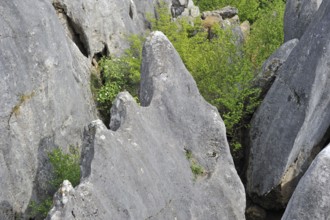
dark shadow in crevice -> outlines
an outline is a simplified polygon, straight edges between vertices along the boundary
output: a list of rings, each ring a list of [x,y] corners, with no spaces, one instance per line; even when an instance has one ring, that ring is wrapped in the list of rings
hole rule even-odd
[[[93,125],[91,124],[87,127],[85,127],[83,137],[84,137],[82,146],[81,159],[80,163],[81,165],[81,181],[84,179],[89,177],[91,173],[91,164],[94,157],[94,142],[96,131],[96,127]]]
[[[72,40],[76,45],[84,56],[88,57],[90,53],[90,50],[87,37],[80,24],[77,23],[71,18],[67,15],[67,11],[65,6],[58,2],[54,2],[53,5],[60,20],[64,26],[64,27],[68,33],[67,33]]]
[[[92,64],[94,67],[98,68],[98,63],[101,59],[103,57],[108,57],[110,54],[109,50],[106,44],[104,43],[102,44],[104,45],[102,51],[98,52],[93,55]]]
[[[132,5],[130,5],[129,10],[129,15],[132,20],[133,20],[133,14],[134,16],[133,12]]]
[[[69,29],[72,30],[72,39],[73,41],[77,46],[81,52],[87,58],[90,52],[87,38],[81,27],[81,26],[76,23],[74,23],[72,19],[70,17],[66,17],[68,18],[68,21]]]

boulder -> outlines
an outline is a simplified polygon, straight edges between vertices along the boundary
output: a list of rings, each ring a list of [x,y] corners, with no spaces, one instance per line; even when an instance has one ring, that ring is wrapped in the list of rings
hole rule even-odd
[[[218,113],[216,108],[207,103],[199,93],[195,82],[185,67],[173,46],[161,32],[152,32],[144,45],[140,96],[141,106],[138,105],[130,94],[125,92],[119,94],[113,104],[110,131],[99,121],[95,121],[86,128],[84,149],[82,153],[82,180],[61,214],[69,219],[222,219],[244,219],[245,201],[244,189],[235,169],[226,138],[224,123]]]
[[[79,145],[82,141],[83,127],[95,118],[95,110],[89,84],[90,72],[87,59],[81,55],[78,48],[67,38],[52,6],[48,1],[40,1],[28,0],[24,1],[14,0],[3,0],[0,4],[0,12],[1,16],[0,23],[0,46],[1,50],[0,63],[0,163],[0,219],[11,219],[18,218],[25,210],[31,199],[39,198],[48,193],[48,188],[49,165],[46,160],[48,152],[56,146],[61,146],[64,150],[71,145]]]
[[[278,75],[263,101],[253,117],[251,125],[250,138],[251,146],[247,177],[247,190],[254,201],[268,208],[283,208],[288,201],[299,180],[306,170],[313,159],[329,138],[330,116],[330,67],[329,63],[330,51],[330,1],[324,1],[312,23],[301,38],[298,44],[290,54],[286,61],[278,71]]]
[[[309,25],[317,11],[322,2],[322,0],[288,0],[286,3],[286,8],[284,18],[284,37],[285,41],[287,41],[296,38],[300,39]]]
[[[277,75],[279,68],[284,64],[291,52],[298,43],[300,41],[297,39],[293,39],[291,40],[286,42],[282,45],[265,61],[260,72],[256,77],[254,83],[255,86],[261,88],[261,93],[260,95],[262,99],[264,97],[274,81]]]
[[[199,16],[200,15],[199,8],[198,6],[195,6],[192,0],[172,0],[171,9],[172,17],[175,18],[181,16],[195,18]]]
[[[329,219],[330,213],[330,144],[324,150],[320,152],[301,179],[292,196],[290,200],[283,216],[281,220],[300,220],[323,219]]]
[[[234,7],[228,6],[225,7],[218,10],[210,11],[206,11],[202,13],[201,17],[204,19],[208,16],[220,16],[224,19],[231,18],[238,14],[238,9]]]

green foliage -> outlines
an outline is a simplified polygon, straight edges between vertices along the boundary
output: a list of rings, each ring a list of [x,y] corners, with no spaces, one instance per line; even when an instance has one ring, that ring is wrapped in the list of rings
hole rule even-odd
[[[285,7],[285,3],[281,0],[274,0],[272,4],[264,8],[260,14],[259,18],[254,23],[251,28],[251,33],[245,47],[246,52],[249,58],[253,65],[254,69],[258,69],[267,58],[282,44],[284,40],[283,27],[283,20]]]
[[[187,159],[190,163],[190,167],[195,179],[199,176],[204,175],[206,173],[204,168],[199,164],[195,158],[194,158],[191,150],[185,150],[186,154],[186,157]]]
[[[278,3],[285,4],[285,0],[194,0],[195,4],[198,5],[201,11],[205,11],[219,9],[229,5],[237,8],[239,12],[239,16],[241,21],[243,21],[247,20],[251,23],[254,23],[259,17],[259,16],[264,14],[264,10],[267,8],[272,8],[274,5]]]
[[[46,199],[42,202],[40,203],[34,202],[36,201],[31,201],[29,204],[28,209],[30,210],[29,213],[31,219],[44,219],[48,216],[47,215],[53,204],[52,198],[50,197]]]
[[[192,162],[191,163],[191,167],[190,165],[191,170],[195,177],[196,178],[198,178],[196,177],[204,174],[204,172],[205,172],[203,167],[196,162],[194,161]]]
[[[230,29],[221,29],[218,24],[212,27],[212,39],[209,32],[203,30],[203,22],[197,19],[193,27],[183,19],[178,19],[176,23],[169,22],[170,16],[161,9],[159,12],[159,19],[156,21],[152,20],[152,27],[165,33],[180,55],[187,68],[193,76],[197,83],[200,92],[207,101],[216,106],[223,117],[227,130],[227,134],[232,143],[239,141],[237,135],[242,124],[241,122],[244,116],[252,113],[254,109],[258,104],[257,98],[259,93],[258,89],[251,88],[251,82],[254,77],[252,66],[250,61],[243,51],[243,48],[237,45],[236,41]]]
[[[69,180],[73,186],[74,187],[78,185],[80,181],[80,177],[81,175],[79,162],[80,164],[80,154],[77,148],[73,146],[70,146],[70,151],[69,153],[65,153],[60,149],[62,148],[55,148],[52,152],[48,153],[48,156],[51,164],[52,164],[54,176],[53,180],[50,183],[56,188],[57,188],[61,185],[64,180]]]
[[[55,148],[53,151],[48,153],[48,157],[51,164],[53,168],[53,179],[49,182],[53,187],[55,189],[59,188],[64,180],[69,180],[73,186],[77,186],[80,181],[80,176],[81,176],[79,163],[80,161],[80,153],[76,147],[70,145],[69,153],[65,153],[59,148]],[[52,197],[50,194],[47,198],[39,202],[34,201],[30,201],[28,208],[29,215],[31,219],[43,219],[47,217],[47,215],[53,204]]]
[[[187,68],[193,76],[203,97],[217,108],[221,114],[226,125],[228,139],[232,149],[236,150],[240,148],[240,130],[245,124],[245,118],[252,114],[259,103],[259,90],[251,87],[251,82],[262,63],[276,49],[283,43],[283,16],[285,4],[282,0],[273,0],[269,1],[263,0],[197,0],[196,4],[200,6],[202,10],[220,8],[230,4],[238,8],[241,20],[249,20],[252,24],[250,36],[242,46],[238,44],[230,29],[222,29],[212,21],[207,22],[197,18],[192,26],[183,17],[173,22],[169,13],[166,3],[160,3],[155,18],[149,18],[153,30],[160,30],[168,37],[180,55]],[[137,96],[142,49],[142,39],[134,35],[130,40],[131,46],[121,58],[102,58],[99,63],[102,79],[102,83],[97,90],[97,98],[99,110],[103,111],[104,115],[108,116],[113,99],[121,90],[128,90],[133,96]]]
[[[104,57],[99,61],[99,65],[101,76],[101,80],[102,84],[97,88],[92,89],[96,92],[96,99],[98,104],[98,108],[103,116],[107,118],[110,114],[110,109],[113,101],[119,92],[126,90],[129,91],[132,96],[137,98],[138,93],[138,89],[140,77],[140,67],[142,56],[142,44],[143,38],[136,35],[134,35],[129,38],[130,44],[130,48],[126,50],[123,56],[119,58]]]

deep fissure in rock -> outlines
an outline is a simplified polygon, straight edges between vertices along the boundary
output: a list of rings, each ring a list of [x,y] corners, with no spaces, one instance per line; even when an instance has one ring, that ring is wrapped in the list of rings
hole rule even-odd
[[[73,19],[68,16],[66,11],[66,7],[62,6],[59,2],[54,2],[53,5],[59,18],[67,33],[71,39],[76,45],[79,49],[82,54],[86,57],[88,57],[90,53],[90,50],[88,45],[88,41],[83,29],[79,24],[74,22]]]

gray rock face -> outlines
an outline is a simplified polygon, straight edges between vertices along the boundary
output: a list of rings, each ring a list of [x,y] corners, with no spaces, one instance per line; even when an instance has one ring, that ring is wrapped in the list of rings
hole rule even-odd
[[[53,0],[53,3],[62,18],[65,18],[63,22],[67,28],[67,30],[71,30],[72,35],[75,40],[76,44],[81,45],[81,51],[85,56],[92,57],[96,54],[100,53],[105,55],[114,54],[120,54],[124,49],[128,47],[127,37],[132,34],[138,34],[143,33],[148,24],[146,21],[146,13],[154,13],[154,1],[150,0],[101,0],[97,1],[91,0]]]
[[[291,40],[286,42],[269,57],[264,63],[262,67],[261,71],[257,76],[255,80],[255,86],[261,88],[261,97],[264,97],[274,81],[277,75],[279,69],[287,59],[294,47],[298,44],[299,40],[297,39],[293,39]]]
[[[192,0],[172,0],[171,9],[171,13],[173,18],[180,16],[190,17],[194,18],[199,16],[200,12],[199,13],[199,8],[196,6],[194,4]]]
[[[96,121],[86,128],[83,156],[83,180],[75,191],[63,214],[68,219],[86,219],[228,219],[244,219],[245,195],[243,186],[235,170],[225,135],[225,127],[216,109],[207,103],[201,96],[193,79],[186,69],[172,45],[162,33],[154,32],[149,37],[144,46],[140,94],[141,106],[137,105],[133,98],[126,92],[120,93],[113,104],[111,121],[110,126],[112,130],[108,130],[100,121]],[[195,166],[203,167],[203,171],[198,175],[194,176],[190,167]]]
[[[256,200],[266,198],[271,199],[268,205],[266,201],[262,201],[264,206],[275,208],[282,207],[289,199],[297,183],[315,156],[324,145],[324,140],[330,137],[327,133],[330,126],[330,67],[329,63],[330,55],[330,1],[322,2],[322,4],[312,25],[308,28],[298,44],[289,56],[287,60],[279,70],[278,76],[270,89],[261,105],[255,114],[252,122],[250,135],[251,141],[251,152],[247,176],[248,181],[247,188],[250,195]]]
[[[204,19],[209,16],[219,16],[223,18],[224,19],[231,18],[238,14],[238,9],[234,7],[228,6],[225,7],[218,10],[211,11],[207,11],[203,12],[201,17]]]
[[[303,34],[312,20],[314,16],[322,2],[322,0],[288,0],[286,3],[286,9],[284,17],[284,35],[285,41],[287,41],[296,38],[300,39]]]
[[[328,147],[322,151],[316,158],[306,172],[299,182],[290,201],[282,218],[282,220],[299,220],[322,219],[330,219],[330,144]]]
[[[155,15],[155,5],[160,1],[156,0],[91,0],[53,0],[53,4],[57,11],[68,34],[79,47],[81,51],[86,57],[90,57],[104,55],[120,55],[128,46],[127,38],[132,34],[142,34],[150,25],[147,19],[147,15]],[[173,18],[180,15],[196,17],[199,16],[199,9],[193,4],[192,0],[164,0],[169,6],[169,13],[172,12]]]
[[[45,159],[47,152],[56,145],[65,148],[71,144],[80,145],[84,125],[94,118],[94,107],[89,88],[89,71],[86,60],[80,53],[78,49],[72,42],[68,40],[51,4],[46,1],[34,1],[2,0],[0,4],[0,79],[0,189],[0,219],[16,219],[26,208],[31,197],[37,197],[47,190],[45,178],[48,172]]]
[[[67,207],[66,206],[67,203],[70,202],[71,197],[74,193],[74,189],[72,185],[68,180],[64,180],[59,189],[55,194],[53,199],[54,207],[50,210],[49,214],[46,219],[49,220],[59,220],[67,218],[67,216],[64,216],[61,214],[66,213],[62,210]],[[70,213],[70,216],[72,216],[72,213]]]

